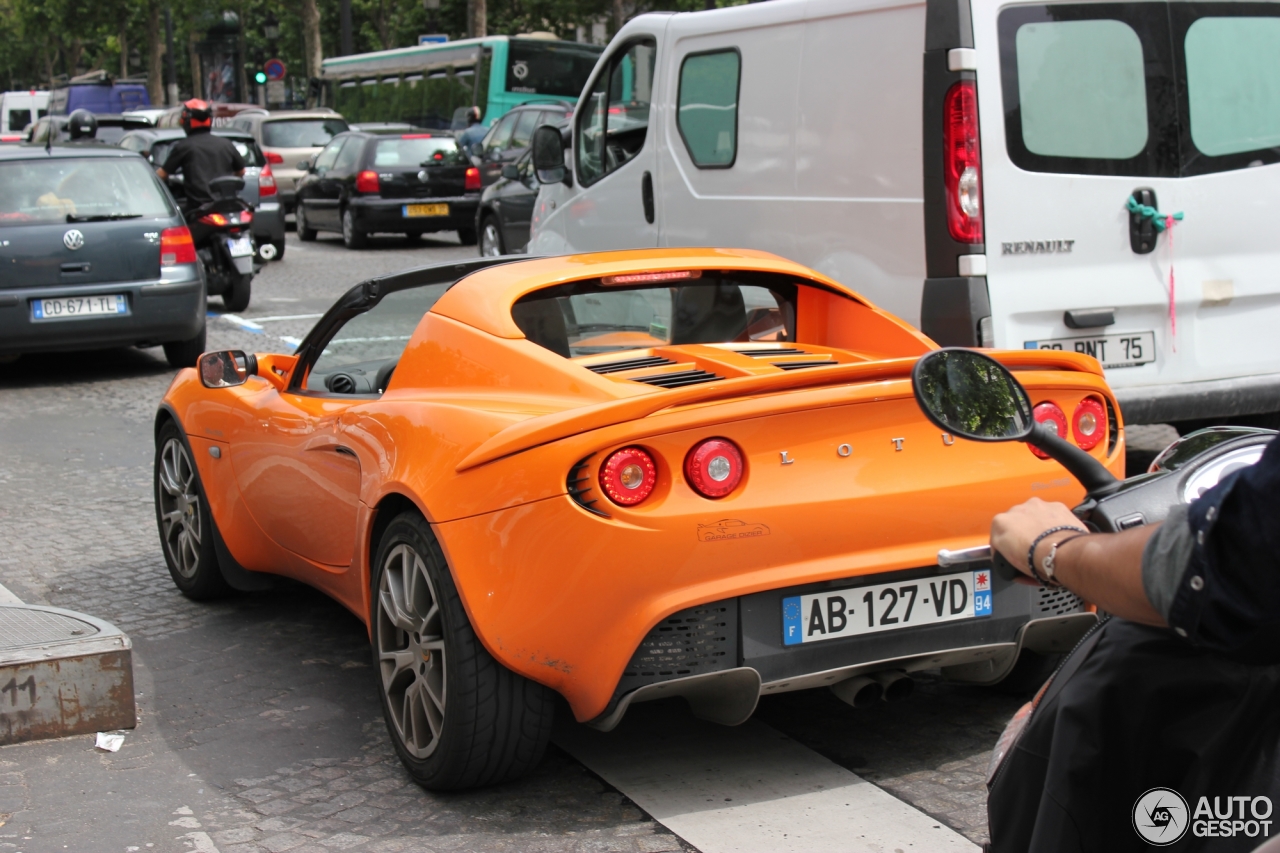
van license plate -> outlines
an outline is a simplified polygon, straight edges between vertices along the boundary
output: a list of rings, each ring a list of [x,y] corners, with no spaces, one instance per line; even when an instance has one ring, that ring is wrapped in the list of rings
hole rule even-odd
[[[129,313],[126,297],[122,294],[113,294],[46,299],[36,299],[32,301],[32,315],[34,320],[60,320],[97,315],[121,315]]]
[[[1093,356],[1107,369],[1134,367],[1157,361],[1153,331],[1146,332],[1027,341],[1023,344],[1025,349],[1040,349],[1073,351]]]
[[[449,215],[449,204],[412,204],[403,206],[403,215],[405,218],[428,217],[440,217]]]
[[[784,598],[782,603],[784,646],[965,619],[990,616],[992,612],[991,572],[986,569],[944,576],[846,589]]]

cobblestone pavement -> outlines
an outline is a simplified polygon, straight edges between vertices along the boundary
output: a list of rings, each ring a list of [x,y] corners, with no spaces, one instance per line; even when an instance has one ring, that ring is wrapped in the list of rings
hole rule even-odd
[[[234,853],[297,851],[692,851],[627,800],[555,747],[532,777],[484,792],[429,794],[411,783],[396,760],[381,721],[364,627],[342,608],[299,584],[207,605],[190,602],[177,593],[168,576],[156,539],[151,478],[154,409],[173,375],[157,349],[25,358],[0,368],[0,579],[23,600],[92,613],[115,623],[133,637],[140,721],[118,754],[95,751],[91,737],[0,747],[0,851],[188,851]],[[908,702],[855,711],[822,690],[766,698],[758,711],[763,720],[977,840],[986,836],[983,779],[990,746],[1022,698],[925,679]],[[285,259],[269,266],[254,283],[253,303],[238,319],[210,317],[208,347],[276,351],[302,335],[336,296],[364,277],[419,264],[474,256],[446,235],[411,248],[397,240],[378,241],[370,251],[348,252],[334,238],[301,245],[291,233]]]

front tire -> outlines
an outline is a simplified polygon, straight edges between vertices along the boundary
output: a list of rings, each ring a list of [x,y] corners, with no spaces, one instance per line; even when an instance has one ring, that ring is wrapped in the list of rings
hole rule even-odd
[[[180,429],[170,420],[159,432],[154,463],[154,488],[157,523],[166,563],[174,583],[185,596],[194,600],[208,600],[225,596],[232,591],[221,573],[215,552],[213,523],[198,472],[194,465],[189,447]]]
[[[432,791],[451,790],[496,784],[522,776],[539,764],[549,739],[554,712],[553,691],[505,668],[488,653],[472,629],[441,550],[427,522],[414,511],[396,516],[382,536],[374,565],[371,623],[374,668],[386,724],[397,754],[415,782]]]
[[[480,233],[480,247],[479,254],[483,257],[496,257],[506,254],[500,230],[496,218],[492,216],[485,216]]]
[[[366,248],[368,244],[368,235],[356,228],[351,210],[347,209],[342,212],[342,236],[344,244],[348,249],[357,250]]]
[[[233,313],[243,311],[249,306],[251,297],[252,273],[233,275],[230,289],[222,294],[222,299],[226,310]]]
[[[167,361],[171,367],[178,369],[195,366],[199,357],[205,351],[207,327],[202,325],[198,334],[191,339],[184,341],[170,342],[163,344],[163,350]]]
[[[311,242],[316,240],[317,236],[317,231],[313,228],[309,227],[306,220],[305,209],[302,204],[298,204],[296,208],[295,219],[295,231],[300,240],[306,242]]]

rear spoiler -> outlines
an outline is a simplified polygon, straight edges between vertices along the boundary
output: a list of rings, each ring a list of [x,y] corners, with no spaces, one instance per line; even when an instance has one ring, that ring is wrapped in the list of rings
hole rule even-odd
[[[778,374],[738,377],[707,384],[671,389],[543,415],[511,425],[491,437],[460,461],[454,470],[462,472],[535,447],[575,435],[643,418],[676,407],[760,394],[846,384],[903,379],[909,377],[919,356],[848,364],[811,371],[794,371]],[[993,352],[993,356],[1012,370],[1066,370],[1102,375],[1102,368],[1094,358],[1072,352],[1049,350],[1010,350]]]

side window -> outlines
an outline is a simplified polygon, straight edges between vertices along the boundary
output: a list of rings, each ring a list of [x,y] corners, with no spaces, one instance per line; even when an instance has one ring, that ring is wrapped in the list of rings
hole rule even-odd
[[[360,138],[348,138],[345,143],[334,165],[334,171],[345,174],[353,170],[363,149],[365,140]]]
[[[317,172],[326,171],[333,167],[343,143],[346,140],[337,140],[339,141],[329,143],[320,153],[315,160],[314,167]]]
[[[693,163],[700,168],[730,168],[736,159],[737,115],[741,65],[741,57],[737,50],[725,50],[709,53],[689,55],[683,60],[680,73],[677,121],[680,133]]]
[[[540,112],[535,110],[528,110],[520,113],[511,137],[510,147],[514,149],[522,149],[527,148],[534,131],[539,125]]]
[[[519,115],[512,113],[503,117],[484,140],[484,151],[486,155],[493,151],[499,151],[506,148],[510,140],[514,127]]]
[[[580,114],[577,128],[578,148],[578,176],[583,185],[589,185],[622,166],[642,150],[646,138],[656,56],[655,40],[646,38],[631,43],[616,53],[593,81],[587,94],[588,104]]]

